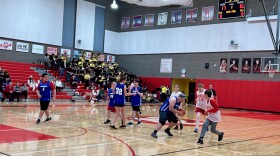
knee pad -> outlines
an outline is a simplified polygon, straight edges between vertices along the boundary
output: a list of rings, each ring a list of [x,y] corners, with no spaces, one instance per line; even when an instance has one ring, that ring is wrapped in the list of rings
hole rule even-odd
[[[163,126],[164,126],[166,122],[164,121],[160,121],[159,123]]]

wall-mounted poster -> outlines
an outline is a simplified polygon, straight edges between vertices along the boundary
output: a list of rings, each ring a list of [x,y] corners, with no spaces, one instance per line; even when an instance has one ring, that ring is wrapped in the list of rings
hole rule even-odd
[[[50,55],[57,55],[58,53],[58,48],[54,47],[47,47],[47,54]]]
[[[130,27],[130,17],[122,17],[121,28],[122,29],[126,29]]]
[[[33,44],[32,47],[32,53],[40,54],[44,54],[44,46],[42,45]]]
[[[230,64],[229,69],[230,73],[238,73],[239,65],[239,59],[237,58],[231,58],[230,60]]]
[[[23,52],[28,52],[29,50],[29,44],[28,43],[18,42],[16,44],[16,51]]]
[[[73,58],[79,58],[83,55],[82,54],[80,50],[74,50],[74,53]]]
[[[207,21],[215,19],[214,18],[214,6],[211,6],[207,7],[203,7],[202,10],[202,21]]]
[[[222,58],[220,62],[220,72],[222,73],[226,73],[227,71],[227,58]]]
[[[160,73],[172,73],[172,58],[163,58],[162,60],[161,58],[160,69]]]
[[[260,73],[261,67],[261,58],[253,58],[253,70],[252,68],[253,73]]]
[[[251,71],[251,58],[242,58],[242,71],[241,69],[242,73],[250,73]]]
[[[187,9],[186,12],[186,22],[196,22],[197,21],[198,13],[198,9],[196,8],[194,9]]]
[[[111,55],[107,55],[107,62],[110,63],[115,63],[115,56]]]
[[[93,52],[86,52],[85,55],[85,60],[89,60],[90,59]]]
[[[12,50],[13,48],[13,41],[4,40],[0,40],[0,49],[7,50]]]
[[[177,10],[179,11],[172,11],[171,22],[171,24],[177,24],[181,23],[182,19],[182,10]]]
[[[105,60],[105,55],[102,54],[98,56],[98,61],[104,62]]]
[[[158,20],[157,25],[166,25],[167,23],[168,12],[163,12],[165,13],[158,13]]]
[[[134,16],[133,19],[133,23],[132,27],[134,28],[137,27],[141,27],[142,25],[142,16],[140,15],[138,16]]]
[[[145,17],[145,26],[153,26],[154,24],[154,14],[147,14]]]
[[[61,55],[66,54],[69,56],[67,57],[71,57],[71,51],[72,50],[68,49],[61,48]]]

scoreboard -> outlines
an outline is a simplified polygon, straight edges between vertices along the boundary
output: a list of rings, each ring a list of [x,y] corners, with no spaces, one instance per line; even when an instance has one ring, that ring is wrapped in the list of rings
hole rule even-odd
[[[245,0],[219,0],[219,10],[218,19],[234,18],[241,17],[245,17]]]

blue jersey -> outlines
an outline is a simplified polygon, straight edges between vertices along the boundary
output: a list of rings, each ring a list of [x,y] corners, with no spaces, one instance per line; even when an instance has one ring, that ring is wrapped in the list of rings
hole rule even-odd
[[[115,104],[118,105],[125,105],[125,97],[124,92],[125,94],[124,90],[125,84],[118,84],[116,85],[115,94]]]
[[[109,89],[108,93],[109,99],[109,104],[107,104],[111,107],[115,107],[115,101],[114,97],[115,93],[114,94],[113,89]]]
[[[40,101],[50,101],[51,97],[51,93],[52,89],[51,90],[51,85],[50,81],[45,82],[47,83],[40,82],[38,86],[39,91],[41,96]]]
[[[134,106],[141,106],[141,96],[140,98],[139,94],[136,93],[136,91],[135,87],[134,86],[131,90],[131,93],[135,93],[137,94],[135,96],[131,96],[131,105]],[[138,92],[142,93],[142,91],[141,87],[138,86],[137,88]]]
[[[169,112],[169,104],[170,104],[169,100],[171,97],[167,99],[161,106],[159,110],[162,112]],[[177,110],[179,109],[180,103],[179,104],[178,100],[176,96],[173,96],[176,98],[176,102],[173,108]]]

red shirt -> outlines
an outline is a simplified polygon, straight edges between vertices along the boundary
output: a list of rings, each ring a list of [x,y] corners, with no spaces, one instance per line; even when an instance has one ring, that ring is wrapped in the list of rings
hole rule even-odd
[[[211,101],[209,101],[211,105],[213,108],[209,110],[207,110],[207,112],[214,113],[218,111],[219,109],[217,102],[213,99],[208,99]]]
[[[5,87],[5,92],[9,92],[13,91],[13,87],[8,85],[8,86]]]

